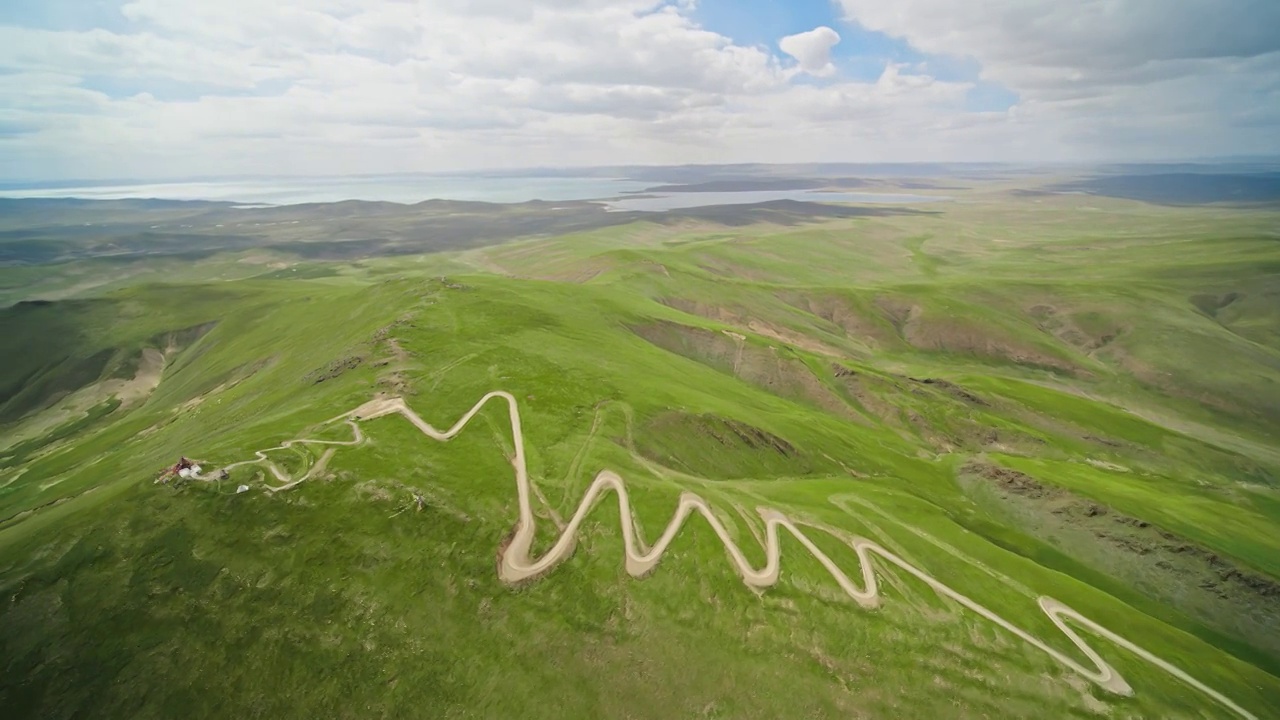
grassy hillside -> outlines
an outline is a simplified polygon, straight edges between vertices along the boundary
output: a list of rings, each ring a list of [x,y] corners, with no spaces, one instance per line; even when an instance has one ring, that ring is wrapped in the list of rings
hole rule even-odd
[[[508,717],[1238,717],[1229,707],[1099,634],[1072,626],[1134,688],[1132,697],[1112,694],[901,568],[874,558],[883,604],[864,611],[796,539],[783,535],[781,582],[763,591],[745,586],[707,522],[692,517],[654,572],[637,581],[625,571],[618,504],[609,496],[589,514],[572,557],[538,580],[508,587],[494,569],[517,516],[513,434],[504,408],[489,404],[453,442],[434,443],[396,415],[359,424],[366,441],[350,447],[304,444],[265,453],[280,473],[309,479],[284,492],[266,464],[238,465],[222,481],[155,484],[153,478],[182,454],[217,469],[294,438],[351,440],[350,427],[325,422],[377,396],[400,396],[432,425],[447,428],[491,389],[518,399],[538,527],[534,554],[549,551],[597,473],[608,468],[625,478],[641,535],[655,541],[685,491],[703,497],[755,567],[765,564],[760,506],[784,511],[852,578],[860,560],[842,539],[863,536],[1078,663],[1088,659],[1036,604],[1046,594],[1157,656],[1258,717],[1280,717],[1280,324],[1280,254],[1273,211],[1158,207],[1096,197],[975,195],[922,214],[729,227],[704,220],[630,224],[455,253],[285,266],[264,277],[194,280],[231,262],[220,255],[189,267],[191,282],[131,284],[85,297],[0,310],[5,365],[0,381],[0,702],[9,716]]]

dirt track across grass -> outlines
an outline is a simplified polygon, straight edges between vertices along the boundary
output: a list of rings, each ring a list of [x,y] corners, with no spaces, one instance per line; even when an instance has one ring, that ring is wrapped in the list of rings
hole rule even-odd
[[[328,422],[346,422],[355,431],[352,441],[295,440],[255,453],[256,458],[226,466],[228,470],[245,464],[264,463],[284,485],[267,488],[272,492],[287,490],[320,472],[335,448],[330,446],[316,463],[297,479],[288,478],[264,454],[302,443],[335,446],[354,446],[364,439],[357,423],[398,413],[433,440],[445,442],[458,435],[488,402],[499,399],[507,404],[515,451],[512,461],[520,513],[510,541],[500,555],[499,574],[502,581],[513,584],[537,579],[571,556],[583,521],[607,491],[617,495],[627,572],[639,578],[654,569],[688,518],[697,512],[722,541],[732,565],[749,587],[766,588],[778,583],[781,562],[780,529],[792,535],[821,564],[847,595],[863,608],[874,608],[881,602],[872,557],[888,563],[1050,656],[1056,661],[1108,691],[1120,695],[1133,695],[1132,688],[1068,623],[1107,640],[1158,667],[1246,720],[1256,720],[1256,716],[1175,666],[1091,620],[1061,602],[1046,596],[1038,597],[1038,605],[1060,631],[1088,658],[1090,665],[1081,664],[867,538],[842,534],[838,536],[857,554],[860,564],[860,586],[806,536],[804,522],[794,520],[776,509],[764,507],[756,509],[765,523],[765,565],[754,569],[737,544],[700,495],[683,493],[672,518],[655,543],[647,545],[635,525],[625,480],[609,469],[598,473],[552,548],[538,559],[530,554],[537,527],[531,503],[532,487],[527,470],[520,413],[516,399],[508,392],[494,391],[485,395],[447,430],[439,430],[422,419],[400,398],[375,399]]]

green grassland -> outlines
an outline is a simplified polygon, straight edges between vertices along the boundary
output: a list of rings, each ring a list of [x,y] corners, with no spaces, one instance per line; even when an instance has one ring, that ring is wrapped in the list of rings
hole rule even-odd
[[[1280,214],[1264,208],[1168,207],[1079,195],[1015,196],[987,187],[912,214],[725,224],[704,218],[634,222],[447,252],[329,261],[279,254],[246,264],[240,247],[212,253],[160,283],[155,269],[76,291],[77,263],[23,267],[4,296],[16,301],[45,279],[67,297],[0,310],[0,703],[6,717],[843,717],[1180,718],[1235,717],[1219,703],[1099,636],[1081,634],[1135,688],[1133,697],[1115,697],[886,562],[876,566],[885,602],[871,612],[850,601],[800,544],[784,536],[782,582],[763,592],[745,587],[708,525],[693,518],[653,574],[637,581],[625,573],[617,504],[607,499],[591,512],[573,556],[540,580],[512,588],[499,581],[494,556],[517,517],[507,415],[491,405],[454,441],[436,444],[393,415],[362,424],[367,443],[337,449],[321,474],[284,493],[263,492],[270,477],[261,465],[238,466],[225,481],[153,484],[158,472],[184,454],[215,469],[296,437],[350,440],[350,430],[323,423],[379,394],[399,396],[437,428],[450,425],[490,389],[508,390],[519,400],[531,478],[539,488],[537,552],[545,552],[599,470],[625,477],[639,525],[652,541],[686,490],[705,497],[757,566],[765,561],[757,506],[870,539],[1081,663],[1082,655],[1035,604],[1047,594],[1173,664],[1263,719],[1280,715]],[[294,476],[318,461],[321,445],[270,452],[271,461]],[[858,558],[833,535],[813,531],[813,540],[854,576]],[[164,363],[144,394],[123,398],[114,388],[143,377],[144,356]]]

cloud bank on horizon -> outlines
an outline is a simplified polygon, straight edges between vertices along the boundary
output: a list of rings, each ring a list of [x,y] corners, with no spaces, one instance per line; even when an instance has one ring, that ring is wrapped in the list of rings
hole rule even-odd
[[[220,174],[322,174],[437,171],[504,167],[739,162],[1171,159],[1280,153],[1280,3],[1269,0],[972,0],[379,0],[8,0],[0,6],[0,180],[112,177],[183,177]]]

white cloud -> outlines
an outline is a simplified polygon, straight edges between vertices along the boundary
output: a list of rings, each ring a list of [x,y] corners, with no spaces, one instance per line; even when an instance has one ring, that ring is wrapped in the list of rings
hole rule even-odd
[[[1280,82],[1280,6],[1275,0],[1080,0],[1076,2],[1026,2],[1022,0],[976,0],[959,4],[946,0],[839,0],[847,18],[866,28],[904,39],[922,52],[977,60],[984,78],[1001,84],[1019,94],[1018,114],[1022,122],[1047,126],[1079,153],[1098,155],[1121,153],[1153,157],[1278,152],[1280,143],[1266,132],[1241,123],[1275,108]]]
[[[208,45],[183,42],[146,33],[119,35],[101,29],[81,32],[59,32],[0,26],[0,67],[35,73],[71,74],[78,77],[97,76],[162,78],[229,87],[250,87],[259,82],[276,77],[282,77],[298,70],[283,60],[269,61],[259,49],[249,47],[228,52]]]
[[[831,49],[842,40],[837,32],[825,25],[809,31],[784,37],[779,42],[779,48],[797,60],[801,69],[809,74],[822,77],[833,75],[837,71],[831,60]]]
[[[961,4],[943,0],[898,0],[890,4],[874,0],[838,0],[849,18],[868,28],[906,39],[925,52],[978,58],[991,73],[1037,86],[1120,80],[1139,70],[1175,61],[1249,57],[1280,51],[1280,4],[1270,0],[1077,0],[1073,2],[1027,2],[1023,0],[975,0]]]
[[[0,26],[0,174],[11,177],[381,172],[503,166],[732,161],[1062,159],[1119,152],[1160,155],[1279,150],[1280,53],[1269,52],[1279,36],[1261,30],[1280,3],[1225,0],[1222,18],[1192,0],[1086,0],[1075,4],[982,0],[959,7],[947,0],[840,0],[849,18],[933,54],[977,60],[983,77],[1016,91],[1020,101],[1010,112],[972,112],[966,106],[972,82],[945,82],[907,65],[889,64],[874,82],[843,79],[831,56],[841,35],[827,26],[779,39],[779,52],[740,43],[698,25],[687,0],[131,0],[122,9],[128,30],[65,32]],[[1238,19],[1247,10],[1255,13],[1251,25]]]

